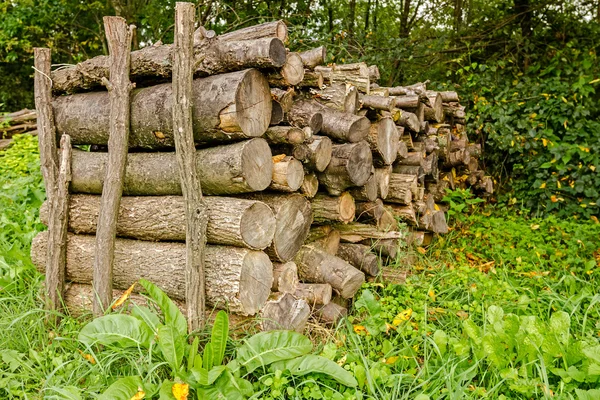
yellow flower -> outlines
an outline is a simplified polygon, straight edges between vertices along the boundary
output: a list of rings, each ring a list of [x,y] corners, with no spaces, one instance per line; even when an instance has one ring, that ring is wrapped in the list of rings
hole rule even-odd
[[[189,385],[185,383],[174,383],[172,387],[172,393],[174,397],[178,400],[187,400],[189,392]]]
[[[123,304],[130,296],[136,284],[137,283],[135,283],[130,286],[116,302],[112,305],[112,309],[114,310]]]

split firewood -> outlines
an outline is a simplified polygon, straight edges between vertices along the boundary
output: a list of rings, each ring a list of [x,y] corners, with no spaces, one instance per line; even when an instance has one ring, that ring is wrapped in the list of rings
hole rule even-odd
[[[273,262],[273,282],[271,290],[275,292],[294,293],[298,287],[299,281],[297,267],[293,261],[282,263]]]
[[[379,273],[379,262],[376,255],[372,253],[370,247],[361,244],[341,243],[337,255],[341,258],[362,271],[366,274],[372,276],[377,276]]]
[[[263,331],[276,330],[292,330],[301,333],[303,332],[310,316],[310,307],[306,301],[302,299],[296,299],[291,293],[274,293],[268,300],[260,312],[261,320],[261,327]]]
[[[312,306],[317,305],[325,305],[329,303],[331,299],[332,295],[332,286],[327,283],[299,283],[297,289],[293,294],[297,298],[305,300],[308,304]]]
[[[285,90],[278,88],[271,88],[271,95],[273,102],[279,103],[284,113],[289,112],[293,104],[293,99],[295,94],[295,90],[293,88],[289,88]]]
[[[348,192],[344,192],[339,196],[330,196],[322,194],[318,194],[310,200],[313,213],[313,221],[317,224],[328,224],[332,222],[340,222],[345,223],[350,222],[354,219],[355,213],[355,205],[353,197]]]
[[[396,203],[407,205],[412,201],[413,195],[415,195],[418,186],[416,176],[392,173],[390,177],[389,190],[386,200],[387,202]]]
[[[348,312],[347,308],[341,306],[335,303],[331,302],[323,306],[318,306],[314,308],[314,313],[318,320],[323,323],[329,325],[335,325],[342,319],[346,317]]]
[[[417,219],[415,211],[412,204],[405,205],[395,204],[388,204],[387,206],[391,211],[393,215],[409,225],[413,226],[417,226]]]
[[[296,127],[290,126],[272,126],[267,129],[263,137],[271,144],[299,144],[305,142],[305,132],[301,129]]]
[[[337,84],[332,84],[325,87],[321,90],[314,93],[312,97],[321,104],[339,111],[352,114],[355,114],[360,107],[358,92],[354,85],[342,83],[335,83]]]
[[[338,195],[348,188],[355,186],[361,186],[365,184],[371,176],[372,168],[372,156],[370,148],[367,142],[363,142],[334,145],[332,151],[332,157],[330,162],[325,170],[317,174],[319,181],[327,190],[332,195]]]
[[[319,185],[318,179],[315,173],[311,172],[307,173],[305,170],[304,180],[300,188],[300,192],[307,198],[310,199],[314,198],[318,191]]]
[[[273,171],[271,184],[269,185],[269,189],[277,191],[288,192],[295,192],[300,188],[304,179],[304,169],[301,162],[289,156],[282,155],[272,156],[273,164]]]
[[[304,78],[304,68],[301,57],[298,53],[288,52],[286,56],[285,62],[282,67],[275,72],[271,72],[266,75],[269,85],[276,87],[281,87],[285,88],[299,84]]]
[[[302,81],[295,85],[300,88],[310,88],[323,89],[325,85],[323,76],[320,72],[316,72],[305,69],[304,74]]]
[[[395,124],[391,118],[383,118],[378,121],[371,124],[370,130],[367,136],[367,140],[375,157],[374,160],[379,160],[379,164],[386,165],[391,165],[396,160],[398,153],[399,134]]]
[[[326,57],[326,48],[323,46],[322,46],[302,52],[299,53],[302,60],[303,64],[306,68],[314,69],[316,66],[324,64]]]
[[[335,225],[334,228],[340,232],[342,242],[353,243],[358,243],[368,239],[399,239],[405,237],[402,232],[393,230],[387,231],[380,230],[375,226],[368,224],[353,222],[352,223]]]
[[[375,178],[377,186],[377,193],[378,197],[384,200],[386,199],[389,192],[389,186],[390,176],[392,172],[392,166],[387,166],[380,168],[375,168]]]
[[[340,241],[340,233],[335,229],[328,225],[322,225],[320,226],[315,226],[311,227],[309,234],[306,240],[306,244],[310,244],[322,250],[331,255],[336,255],[339,247]]]

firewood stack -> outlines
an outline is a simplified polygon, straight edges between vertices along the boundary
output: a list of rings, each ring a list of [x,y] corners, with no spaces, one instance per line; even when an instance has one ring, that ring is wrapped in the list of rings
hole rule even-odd
[[[408,87],[383,88],[376,85],[378,70],[363,63],[325,66],[325,47],[299,53],[286,51],[287,27],[280,21],[250,27],[218,36],[201,28],[195,34],[196,71],[192,98],[194,138],[197,146],[196,165],[209,215],[205,263],[207,304],[241,316],[261,316],[263,329],[303,329],[311,313],[325,323],[334,323],[347,312],[347,301],[353,297],[367,277],[378,275],[381,261],[376,254],[395,258],[399,247],[408,243],[426,244],[432,233],[446,233],[447,226],[440,202],[446,188],[452,188],[468,170],[467,182],[479,190],[491,190],[484,176],[476,170],[480,146],[469,144],[464,127],[464,112],[455,93],[427,91],[424,83]],[[185,210],[175,155],[171,113],[172,97],[170,79],[171,45],[160,44],[132,52],[130,78],[138,87],[132,91],[129,148],[118,221],[113,273],[114,296],[142,277],[154,282],[175,300],[185,301]],[[70,134],[73,145],[92,145],[97,151],[72,150],[66,277],[71,283],[64,297],[72,311],[88,307],[93,296],[91,284],[96,230],[108,154],[103,151],[109,140],[109,101],[100,84],[107,75],[107,57],[101,56],[52,72],[56,132]],[[34,239],[31,258],[43,272],[48,237],[45,231]],[[42,221],[48,220],[48,205],[41,207]],[[410,233],[399,229],[398,218],[410,227]]]

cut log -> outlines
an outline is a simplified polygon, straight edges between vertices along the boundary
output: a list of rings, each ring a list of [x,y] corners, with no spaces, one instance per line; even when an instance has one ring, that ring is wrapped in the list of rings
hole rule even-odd
[[[335,325],[341,320],[347,316],[348,312],[347,308],[341,306],[335,303],[331,302],[323,306],[319,306],[314,309],[314,313],[318,320],[323,323],[329,325]]]
[[[400,109],[407,110],[411,110],[417,108],[420,101],[418,95],[405,95],[401,96],[392,97],[395,101],[395,107]]]
[[[419,132],[421,128],[421,123],[418,117],[413,113],[407,111],[401,110],[399,117],[396,122],[398,125],[402,126],[411,131],[415,132]]]
[[[350,187],[364,185],[371,176],[372,168],[372,156],[371,151],[367,142],[363,142],[334,145],[332,151],[332,158],[326,169],[322,172],[318,173],[319,182],[324,185],[331,195],[339,195],[343,191]]]
[[[321,172],[325,170],[331,161],[333,148],[333,144],[330,138],[326,136],[321,136],[313,135],[308,143],[301,144],[294,147],[292,153],[294,157],[306,164],[308,168],[314,171]]]
[[[397,203],[407,205],[411,203],[413,197],[416,193],[417,187],[417,180],[416,176],[393,173],[390,175],[389,192],[386,201],[392,203]]]
[[[324,89],[317,91],[313,97],[322,104],[326,106],[345,113],[355,114],[360,107],[358,92],[355,86],[343,83],[336,83],[338,84],[327,85]]]
[[[395,97],[387,97],[375,95],[364,95],[360,97],[360,99],[363,108],[369,108],[377,110],[385,110],[390,112],[394,109],[395,105]]]
[[[318,179],[315,173],[311,172],[307,174],[305,170],[304,180],[300,188],[300,191],[306,198],[311,199],[315,197],[318,191],[319,184]]]
[[[304,78],[304,68],[300,54],[293,52],[288,52],[287,54],[285,63],[279,71],[266,74],[269,85],[277,87],[283,87],[285,88],[299,84]]]
[[[288,126],[273,126],[268,128],[263,137],[271,144],[299,144],[305,142],[305,132],[301,129],[296,127]]]
[[[377,199],[373,202],[365,202],[357,203],[356,219],[362,222],[367,222],[376,225],[378,229],[384,231],[395,230],[397,223],[393,214],[384,205],[381,199]]]
[[[376,240],[368,239],[362,242],[362,244],[369,246],[376,255],[383,258],[384,257],[394,260],[396,259],[403,247],[406,247],[404,240],[395,238],[397,239],[380,239]]]
[[[391,211],[393,215],[409,225],[413,226],[417,226],[417,220],[415,211],[412,204],[405,205],[393,204],[388,204],[387,206]]]
[[[196,142],[211,142],[228,141],[260,136],[266,131],[269,125],[272,112],[271,96],[267,82],[260,72],[252,69],[194,80],[192,100],[194,137]],[[128,146],[149,149],[157,149],[174,146],[172,123],[172,104],[173,100],[171,84],[162,84],[132,91],[131,99],[131,132]],[[66,133],[72,136],[73,144],[90,144],[107,145],[110,119],[108,96],[107,92],[93,92],[57,97],[53,103],[58,133]]]
[[[235,40],[207,40],[203,39],[195,43],[194,54],[194,67],[195,75],[202,76],[221,74],[227,72],[250,68],[271,68],[284,66],[286,58],[285,48],[281,40],[271,37]],[[102,78],[108,79],[109,60],[108,56],[98,56],[80,63],[73,67],[59,69],[52,72],[50,76],[53,82],[53,92],[58,93],[72,93],[83,90],[93,89],[101,86]],[[145,79],[155,80],[158,78],[167,79],[171,77],[174,45],[149,46],[131,53],[131,69],[130,76],[133,81],[139,82]]]
[[[377,181],[375,175],[374,168],[371,176],[363,186],[351,188],[349,191],[353,198],[360,201],[373,201],[377,198],[378,194]]]
[[[282,122],[283,122],[284,118],[284,112],[282,106],[277,102],[273,100],[272,103],[272,109],[270,121],[270,125],[272,126],[277,125]]]
[[[390,176],[392,172],[392,167],[390,166],[380,168],[375,168],[375,176],[377,187],[378,197],[385,200],[387,198],[389,191],[389,184]]]
[[[393,170],[394,173],[409,175],[413,175],[417,177],[418,184],[424,184],[425,174],[423,167],[420,165],[400,165],[396,164],[398,165],[394,165]]]
[[[301,101],[299,102],[294,102],[291,109],[286,115],[287,121],[290,125],[302,128],[309,127],[313,135],[319,133],[322,128],[323,122],[323,116],[321,113],[319,108],[312,107],[310,102]]]
[[[292,88],[285,90],[278,88],[271,88],[271,96],[273,101],[280,104],[284,113],[289,112],[293,104],[293,99],[296,91]]]
[[[340,233],[336,230],[326,225],[321,226],[314,226],[312,227],[306,240],[306,244],[310,244],[332,255],[336,255],[339,247],[340,241]]]
[[[437,181],[439,177],[438,156],[436,152],[434,152],[425,157],[422,165],[424,174],[431,177],[435,181]]]
[[[304,179],[304,169],[301,162],[292,157],[283,155],[284,156],[279,155],[273,157],[273,170],[272,181],[268,188],[272,190],[286,192],[295,192],[300,188]]]
[[[328,283],[339,292],[342,297],[351,299],[365,281],[365,274],[340,258],[331,255],[311,245],[304,245],[299,251],[295,259],[298,269],[299,277],[303,282],[318,283]]]
[[[370,66],[369,67],[369,73],[370,81],[374,84],[375,84],[379,81],[380,77],[380,73],[379,69],[377,65],[372,65]]]
[[[412,95],[424,93],[426,92],[426,86],[427,82],[422,82],[407,86],[390,87],[389,90],[390,96]]]
[[[249,248],[261,251],[271,244],[275,230],[275,217],[271,209],[262,202],[228,197],[203,197],[208,210],[207,243]],[[138,197],[122,197],[117,222],[117,236],[152,241],[185,241],[185,206],[182,196],[142,196]],[[69,231],[79,234],[95,235],[100,201],[100,196],[86,195],[72,195],[69,205]],[[47,223],[49,209],[46,201],[40,209],[40,218],[43,223]]]
[[[244,315],[254,315],[263,307],[270,293],[273,276],[273,266],[267,255],[260,251],[224,246],[207,246],[205,262],[206,274],[206,298],[209,305],[220,308],[227,308],[232,312]],[[114,287],[118,289],[126,289],[141,278],[151,280],[167,293],[172,299],[185,300],[185,279],[186,249],[184,243],[164,242],[150,242],[117,238],[115,242],[114,272],[113,279]],[[90,283],[92,279],[92,269],[94,254],[94,236],[68,234],[66,278],[77,283]],[[33,241],[31,251],[32,260],[40,272],[45,270],[44,255],[47,243],[47,232],[41,232]]]
[[[459,97],[457,92],[453,91],[443,91],[439,93],[444,103],[455,102],[459,102]]]
[[[308,304],[314,307],[316,305],[325,305],[329,303],[331,299],[332,295],[332,286],[326,283],[299,283],[299,284],[296,290],[293,294],[297,298],[305,300]]]
[[[233,144],[198,150],[196,154],[196,164],[203,191],[206,195],[243,193],[263,190],[267,188],[271,181],[273,168],[270,149],[266,141],[260,137],[250,140]],[[174,153],[132,153],[128,155],[124,184],[124,195],[181,195],[178,169]],[[71,183],[71,192],[80,193],[100,194],[102,190],[107,153],[89,152],[73,150],[73,179]]]
[[[398,152],[399,135],[396,126],[391,118],[383,118],[376,122],[372,123],[370,129],[367,139],[372,151],[375,155],[374,160],[379,160],[381,164],[390,165],[396,160]]]
[[[427,96],[429,100],[430,106],[425,107],[424,116],[426,120],[431,121],[439,122],[443,122],[444,118],[444,111],[442,97],[438,92],[427,91]]]
[[[310,202],[300,194],[282,194],[254,193],[243,196],[246,198],[261,201],[269,205],[275,214],[276,222],[275,233],[272,244],[266,251],[273,260],[281,262],[286,262],[292,259],[296,254],[306,239],[313,219]]]
[[[261,311],[261,327],[263,331],[276,330],[292,330],[301,333],[303,332],[310,316],[310,307],[306,301],[302,299],[296,299],[291,293],[274,293],[269,299]]]
[[[435,211],[433,214],[432,218],[431,229],[434,233],[443,234],[449,233],[448,232],[448,227],[444,212],[442,211]]]
[[[239,29],[219,36],[217,37],[222,41],[229,41],[246,40],[275,37],[285,43],[288,39],[288,30],[286,24],[281,20],[270,22]]]
[[[412,151],[414,152],[408,152],[407,156],[402,159],[399,159],[396,163],[396,165],[402,165],[421,166],[423,165],[425,157],[426,156],[424,152],[416,151]]]
[[[466,150],[458,150],[458,151],[447,153],[446,157],[443,164],[444,167],[454,167],[462,165],[468,165],[470,161],[470,153]]]
[[[314,88],[321,89],[324,87],[324,80],[323,76],[320,72],[316,72],[308,70],[304,70],[304,76],[301,82],[300,82],[295,86],[302,88],[306,87],[310,88]]]
[[[401,239],[405,235],[401,232],[392,230],[388,231],[384,231],[380,230],[375,226],[368,224],[353,222],[352,223],[335,225],[334,228],[340,232],[342,242],[353,243],[358,243],[367,239]]]
[[[311,113],[320,113],[323,117],[323,123],[321,128],[321,132],[333,139],[345,142],[355,143],[363,140],[367,137],[371,123],[367,118],[335,110],[324,106],[314,101],[301,101],[299,106],[313,111]]]
[[[478,144],[471,143],[467,145],[466,149],[469,154],[474,158],[478,158],[482,156],[482,151],[481,144],[477,143]]]
[[[284,263],[273,263],[273,283],[271,290],[275,292],[292,293],[293,295],[298,287],[299,281],[297,267],[295,263],[291,261]]]
[[[380,268],[378,260],[376,255],[371,252],[371,248],[361,244],[344,243],[340,244],[337,256],[346,261],[366,274],[372,276],[378,276]]]
[[[339,222],[346,223],[352,221],[355,215],[355,205],[353,197],[348,192],[344,192],[339,197],[317,194],[311,201],[311,205],[313,213],[313,220],[315,224],[327,224],[333,222]]]
[[[314,69],[316,66],[324,64],[326,57],[326,48],[323,46],[322,46],[302,52],[299,53],[302,60],[303,64],[306,68]]]
[[[366,94],[370,94],[370,76],[368,65],[362,62],[361,63],[334,65],[330,67],[320,66],[315,67],[315,72],[321,72],[326,82],[324,83],[349,83],[357,87],[357,89]]]

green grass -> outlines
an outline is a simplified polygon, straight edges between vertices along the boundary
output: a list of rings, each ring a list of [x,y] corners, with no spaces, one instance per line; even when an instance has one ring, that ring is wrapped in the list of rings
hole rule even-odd
[[[600,267],[600,224],[582,220],[533,219],[488,207],[467,216],[457,213],[452,216],[458,220],[451,233],[437,240],[427,250],[415,251],[419,261],[410,269],[405,285],[367,283],[355,303],[350,317],[335,330],[325,334],[328,340],[318,343],[315,352],[335,361],[353,374],[359,383],[358,388],[347,388],[315,372],[298,378],[284,371],[270,370],[251,377],[257,398],[424,399],[502,398],[513,399],[549,398],[570,399],[598,399],[600,395],[595,389],[600,386]],[[168,374],[168,368],[153,350],[103,348],[87,349],[77,341],[77,334],[89,319],[63,318],[58,326],[45,326],[41,298],[43,278],[32,265],[28,254],[31,240],[43,227],[39,221],[38,210],[44,197],[35,138],[23,136],[16,139],[15,146],[0,155],[0,356],[0,398],[34,399],[41,398],[63,399],[94,398],[120,377],[139,374],[148,382],[159,384]],[[391,267],[407,268],[399,257]],[[234,351],[239,344],[231,339],[229,349]],[[92,353],[93,363],[83,356]]]

